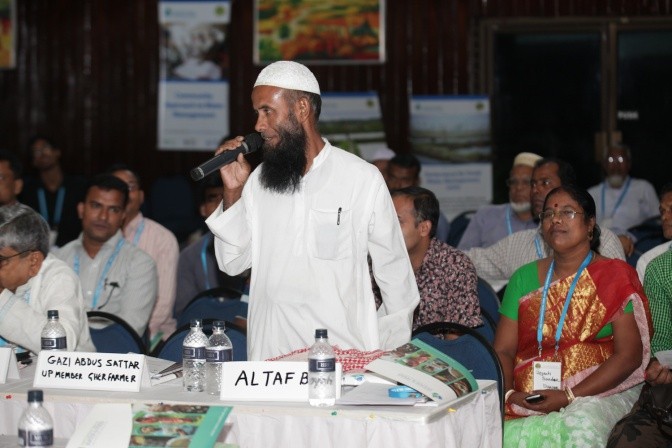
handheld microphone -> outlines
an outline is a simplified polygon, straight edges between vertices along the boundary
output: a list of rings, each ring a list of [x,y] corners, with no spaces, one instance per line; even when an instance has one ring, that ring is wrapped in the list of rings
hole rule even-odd
[[[263,140],[259,133],[255,132],[247,135],[241,145],[236,149],[225,151],[212,158],[190,171],[191,180],[197,181],[202,179],[219,168],[232,162],[237,159],[239,153],[246,155],[259,149],[263,144]]]

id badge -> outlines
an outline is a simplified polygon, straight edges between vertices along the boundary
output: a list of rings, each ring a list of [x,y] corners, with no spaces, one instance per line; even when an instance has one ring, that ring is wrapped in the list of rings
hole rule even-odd
[[[541,361],[534,361],[533,366],[534,390],[544,390],[548,389],[553,390],[557,390],[561,389],[561,362]]]

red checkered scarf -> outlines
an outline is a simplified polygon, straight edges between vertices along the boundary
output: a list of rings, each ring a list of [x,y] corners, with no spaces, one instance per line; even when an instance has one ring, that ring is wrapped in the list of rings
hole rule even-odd
[[[336,357],[336,361],[342,364],[344,373],[355,370],[363,370],[367,364],[383,355],[384,350],[362,351],[355,349],[350,349],[342,350],[337,346],[333,346]],[[307,357],[310,346],[304,348],[295,350],[290,353],[269,359],[268,361],[307,361]]]

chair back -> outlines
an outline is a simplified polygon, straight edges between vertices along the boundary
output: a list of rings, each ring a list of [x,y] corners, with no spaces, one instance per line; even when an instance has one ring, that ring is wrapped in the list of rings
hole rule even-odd
[[[184,340],[190,329],[190,323],[179,327],[170,337],[156,348],[152,354],[152,356],[177,362],[182,362],[182,345]],[[247,361],[247,353],[246,330],[243,328],[229,321],[225,321],[225,332],[232,342],[233,348],[233,361]],[[203,328],[206,335],[210,336],[212,331],[212,323],[216,320],[223,320],[207,318],[209,319],[203,319]]]
[[[634,245],[634,251],[626,260],[631,266],[636,267],[637,262],[641,255],[656,246],[666,241],[662,231],[662,223],[660,215],[647,219],[642,223],[627,230],[636,238],[637,241]]]
[[[454,218],[450,223],[450,227],[447,240],[448,244],[454,247],[457,247],[469,223],[471,218],[475,212],[475,210],[471,210],[463,212]]]
[[[188,326],[192,318],[209,319],[213,319],[229,321],[234,321],[236,316],[247,317],[248,307],[248,303],[240,301],[239,297],[235,299],[224,297],[204,295],[196,298],[191,301],[177,317],[177,326],[180,327],[186,325]]]
[[[489,320],[495,329],[499,321],[499,310],[501,303],[497,294],[488,282],[480,277],[478,277],[477,288],[477,292],[482,313],[486,315]]]
[[[89,322],[90,334],[93,342],[98,352],[109,353],[131,353],[146,354],[146,347],[141,338],[133,328],[124,320],[116,315],[100,311],[88,311],[87,315]],[[99,328],[94,328],[100,325],[105,325]]]
[[[498,357],[491,344],[480,334],[475,330],[460,324],[449,322],[440,322],[421,326],[413,332],[413,336],[446,354],[460,363],[470,370],[476,379],[494,379],[497,383],[503,417],[504,389],[504,378],[501,364]],[[457,339],[442,339],[434,335],[444,332],[456,333],[460,335]]]
[[[481,311],[481,316],[483,324],[477,327],[474,327],[474,330],[478,332],[482,336],[491,344],[493,344],[495,336],[496,329],[496,325],[489,316],[482,308]]]

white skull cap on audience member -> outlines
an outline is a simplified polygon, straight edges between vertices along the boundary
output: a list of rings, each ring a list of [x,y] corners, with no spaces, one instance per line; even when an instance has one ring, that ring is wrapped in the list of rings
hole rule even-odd
[[[513,166],[520,165],[525,165],[530,167],[534,167],[535,163],[543,157],[536,154],[529,152],[522,152],[515,157],[513,162]]]
[[[389,160],[393,158],[396,154],[394,151],[389,148],[380,148],[374,153],[370,159],[370,161]]]
[[[254,87],[259,86],[270,86],[293,90],[305,91],[319,95],[321,94],[318,82],[312,72],[305,65],[291,61],[278,61],[269,65],[262,70],[256,80]]]

